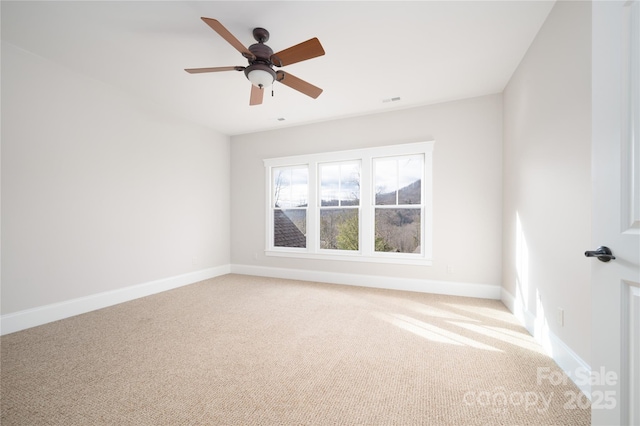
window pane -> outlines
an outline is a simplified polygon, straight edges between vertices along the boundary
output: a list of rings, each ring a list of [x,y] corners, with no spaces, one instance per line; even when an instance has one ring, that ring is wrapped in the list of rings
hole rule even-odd
[[[308,169],[305,165],[300,167],[273,168],[273,206],[281,208],[300,207],[308,206]]]
[[[322,164],[319,166],[320,174],[320,206],[354,206],[359,205],[360,193],[360,163],[345,162],[343,163],[332,163]]]
[[[322,209],[320,212],[320,249],[350,250],[359,250],[359,220],[358,213],[359,209],[353,208],[348,209]]]
[[[321,195],[321,206],[339,206],[340,170],[339,164],[324,164],[320,166],[320,182],[321,187],[320,191]]]
[[[348,164],[341,164],[341,181],[340,190],[341,206],[352,206],[359,205],[360,195],[360,164],[356,163]]]
[[[397,168],[397,160],[393,159],[374,159],[375,177],[375,205],[395,205],[398,186],[398,181],[397,177],[398,173]]]
[[[421,204],[421,184],[423,172],[423,156],[419,155],[414,156],[405,157],[398,160],[399,180],[398,203],[400,205],[413,204]]]
[[[274,222],[273,226],[274,232],[274,247],[289,247],[306,248],[306,209],[292,209],[286,210],[274,209]]]
[[[420,227],[421,219],[421,208],[375,208],[375,252],[384,252],[417,253],[421,253],[421,231]]]
[[[409,156],[374,159],[375,175],[375,189],[376,193],[375,200],[375,205],[396,205],[421,204],[421,186],[424,160],[422,155],[414,155]]]

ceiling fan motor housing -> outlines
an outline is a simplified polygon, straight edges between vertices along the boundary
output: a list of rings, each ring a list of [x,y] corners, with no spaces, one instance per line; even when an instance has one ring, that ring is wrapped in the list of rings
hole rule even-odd
[[[248,50],[255,56],[255,60],[250,60],[250,65],[244,69],[245,76],[255,84],[253,79],[248,75],[254,71],[262,71],[268,73],[272,78],[270,84],[276,79],[276,74],[272,67],[273,65],[270,59],[273,54],[273,50],[263,42],[269,40],[269,35],[268,31],[262,28],[255,28],[253,31],[254,38],[259,42],[249,46]],[[256,84],[260,87],[265,86],[269,84]]]
[[[261,43],[257,43],[252,45],[248,48],[251,53],[256,57],[252,62],[262,62],[267,64],[271,64],[270,58],[273,54],[273,50],[265,44]]]

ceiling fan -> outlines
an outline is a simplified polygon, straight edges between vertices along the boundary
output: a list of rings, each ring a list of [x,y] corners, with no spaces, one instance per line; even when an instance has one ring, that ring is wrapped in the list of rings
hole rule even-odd
[[[184,69],[190,74],[227,71],[242,71],[251,83],[250,105],[260,105],[263,100],[264,88],[269,86],[276,81],[281,83],[315,99],[322,93],[322,89],[281,70],[274,71],[273,66],[280,67],[325,55],[324,49],[317,38],[313,38],[273,54],[272,49],[264,43],[269,40],[269,32],[263,28],[255,28],[252,35],[257,42],[247,48],[217,20],[210,18],[202,17],[201,19],[237,50],[248,60],[249,66],[233,66]]]

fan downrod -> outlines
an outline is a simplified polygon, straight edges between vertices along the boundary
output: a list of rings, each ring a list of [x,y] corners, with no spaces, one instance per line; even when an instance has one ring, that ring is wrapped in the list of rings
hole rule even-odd
[[[253,29],[253,35],[254,39],[260,43],[264,43],[268,41],[270,35],[269,33],[266,29],[258,27]]]

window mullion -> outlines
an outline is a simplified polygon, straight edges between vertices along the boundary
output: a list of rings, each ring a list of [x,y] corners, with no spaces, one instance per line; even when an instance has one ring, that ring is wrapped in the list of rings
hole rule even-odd
[[[399,160],[395,160],[395,175],[396,173],[395,180],[395,206],[399,205],[399,200],[400,180],[400,173]]]
[[[318,163],[314,161],[310,161],[308,165],[309,169],[308,194],[307,225],[307,249],[309,252],[316,253],[319,251],[319,213],[318,211],[320,203],[318,201],[319,195],[318,186],[319,182],[318,175],[319,172]]]
[[[338,196],[337,194],[338,202],[338,207],[342,207],[342,164],[339,164],[338,167]]]
[[[360,250],[363,255],[369,256],[373,253],[374,241],[374,211],[373,194],[376,188],[373,188],[372,169],[372,157],[369,155],[362,157],[361,162],[360,191],[361,200],[360,205]]]

